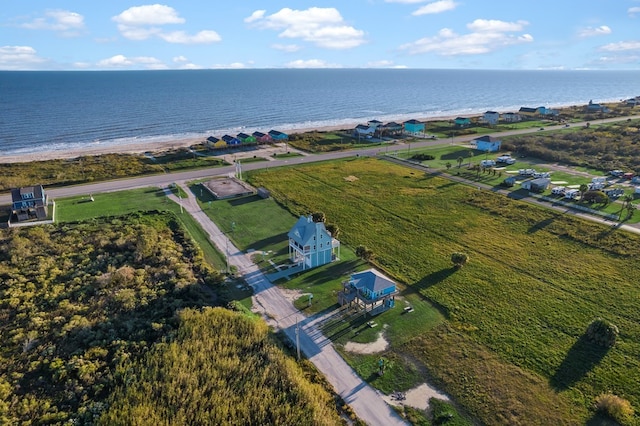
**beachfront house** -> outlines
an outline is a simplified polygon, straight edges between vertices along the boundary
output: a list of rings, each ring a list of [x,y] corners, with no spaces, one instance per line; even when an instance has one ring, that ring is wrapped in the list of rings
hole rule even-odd
[[[501,140],[497,138],[487,135],[485,135],[480,137],[476,138],[472,141],[472,144],[475,145],[477,150],[485,152],[496,152],[500,150],[501,146]]]
[[[414,135],[425,132],[425,123],[418,121],[414,119],[412,119],[405,122],[404,123],[404,129],[405,133],[411,134]]]
[[[217,142],[219,142],[219,140],[218,138],[213,136],[209,136],[206,140],[205,144],[210,148],[214,148]]]
[[[243,133],[239,133],[236,137],[237,139],[241,141],[241,143],[245,145],[254,144],[256,143],[256,138],[253,136]]]
[[[228,146],[234,146],[242,144],[240,143],[242,142],[238,139],[230,135],[226,134],[223,137],[222,135],[222,139],[226,144]]]
[[[46,219],[47,215],[47,198],[42,185],[35,185],[19,188],[15,188],[11,190],[12,202],[12,215],[18,222],[33,219]]]
[[[454,123],[455,127],[462,128],[468,127],[472,124],[470,118],[466,117],[457,117],[454,119]]]
[[[504,122],[509,123],[520,122],[521,118],[519,114],[517,113],[511,112],[507,112],[502,115],[502,118]]]
[[[303,270],[312,268],[329,263],[339,258],[340,243],[337,239],[333,238],[326,228],[324,222],[314,222],[311,215],[307,216],[301,216],[288,233],[289,243],[289,259],[296,264],[301,265]]]
[[[252,136],[256,138],[256,141],[260,144],[264,144],[271,143],[273,142],[273,138],[269,135],[258,131],[254,131],[256,132],[253,132]]]
[[[395,122],[391,122],[384,124],[380,129],[380,133],[383,135],[398,135],[402,134],[403,128],[404,127],[400,124]]]
[[[499,113],[495,111],[486,111],[483,115],[483,121],[487,124],[492,125],[490,126],[497,125],[500,117]]]
[[[586,108],[587,112],[607,113],[611,111],[610,110],[609,108],[603,105],[597,103],[593,103],[591,99]]]
[[[288,140],[288,135],[282,132],[275,130],[270,130],[268,133],[274,141],[284,141]]]
[[[343,289],[338,295],[338,303],[342,306],[347,304],[352,307],[353,303],[365,308],[365,312],[375,314],[387,310],[395,305],[395,295],[398,293],[396,283],[392,280],[381,273],[374,269],[369,269],[361,272],[352,274],[348,281],[343,282]]]
[[[534,117],[538,115],[538,108],[526,107],[520,107],[519,112],[520,116],[522,116],[530,118]]]
[[[383,124],[381,121],[377,120],[373,119],[375,120],[369,120],[367,123],[368,126],[375,128],[377,128],[383,125]]]
[[[360,124],[355,127],[353,134],[355,138],[356,136],[358,139],[363,138],[370,138],[374,135],[376,131],[376,127],[369,126],[369,125]]]

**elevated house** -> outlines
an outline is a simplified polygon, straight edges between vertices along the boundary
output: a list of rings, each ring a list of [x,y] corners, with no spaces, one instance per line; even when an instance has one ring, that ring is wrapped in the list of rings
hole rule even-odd
[[[415,134],[424,133],[425,131],[425,123],[418,121],[414,119],[412,119],[405,122],[404,123],[404,131],[407,133],[415,135]]]
[[[495,111],[486,111],[483,115],[483,121],[487,124],[494,126],[492,125],[497,125],[500,117],[499,113]]]
[[[18,222],[33,219],[46,219],[47,215],[47,198],[42,185],[35,185],[33,186],[11,189],[12,203],[12,214]]]
[[[537,116],[538,114],[538,108],[526,107],[521,107],[519,110],[519,115],[522,116],[531,118]]]
[[[239,133],[236,137],[237,139],[241,141],[242,144],[247,145],[251,144],[255,144],[257,141],[255,137],[244,133]]]
[[[586,112],[606,113],[611,112],[609,108],[603,105],[597,103],[593,103],[593,102],[594,101],[590,100],[586,107]]]
[[[471,121],[470,118],[466,117],[456,117],[454,120],[454,125],[459,128],[463,128],[468,127],[471,125]]]
[[[337,239],[333,238],[326,228],[324,222],[314,222],[311,215],[309,216],[301,216],[288,233],[289,243],[289,257],[292,262],[302,266],[303,270],[312,268],[329,263],[339,258],[340,243]]]
[[[220,141],[219,140],[217,137],[213,136],[209,136],[206,140],[206,145],[211,148],[216,146],[215,145],[216,143]]]
[[[271,143],[273,142],[273,138],[269,135],[258,131],[252,132],[252,136],[256,138],[256,141],[260,144],[266,144]]]
[[[275,130],[270,130],[268,133],[274,141],[284,141],[288,140],[288,135],[282,132]]]
[[[369,120],[367,123],[368,126],[372,127],[377,128],[383,125],[383,124],[381,121],[377,120],[373,119],[375,120]]]
[[[362,307],[367,311],[371,313],[379,313],[395,306],[395,295],[398,293],[396,283],[389,278],[374,269],[370,269],[352,275],[347,281],[343,282],[343,289],[338,295],[338,303],[342,306],[347,304],[350,306],[356,305]]]
[[[233,146],[240,145],[241,143],[241,141],[235,137],[231,136],[232,135],[224,134],[226,135],[222,136],[222,140],[229,146]]]
[[[356,136],[358,139],[363,138],[371,138],[376,132],[376,127],[369,126],[369,125],[360,124],[355,127],[353,134],[355,138]]]
[[[502,117],[503,121],[509,123],[520,122],[522,119],[518,113],[511,112],[507,112],[502,115]]]
[[[402,134],[403,129],[403,125],[395,122],[389,122],[380,127],[380,131],[382,135],[398,135]]]
[[[501,140],[497,138],[488,135],[484,135],[473,140],[472,142],[476,147],[476,149],[485,152],[496,152],[500,150],[501,146]]]

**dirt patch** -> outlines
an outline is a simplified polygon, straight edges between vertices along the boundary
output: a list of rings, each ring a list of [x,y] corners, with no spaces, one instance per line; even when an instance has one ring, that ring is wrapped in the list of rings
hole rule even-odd
[[[405,405],[413,407],[418,409],[425,410],[429,408],[429,399],[434,398],[446,401],[450,401],[450,398],[445,394],[432,387],[426,383],[424,383],[416,387],[405,392],[402,399],[398,398],[395,394],[382,396],[385,401],[391,405],[400,406]]]
[[[363,343],[347,342],[344,347],[346,351],[355,353],[364,354],[370,354],[379,353],[384,351],[390,346],[384,335],[383,331],[379,331],[377,339],[373,342],[369,343]],[[383,328],[387,328],[386,324]]]
[[[359,180],[360,179],[355,176],[351,175],[343,178],[345,181],[352,182]]]

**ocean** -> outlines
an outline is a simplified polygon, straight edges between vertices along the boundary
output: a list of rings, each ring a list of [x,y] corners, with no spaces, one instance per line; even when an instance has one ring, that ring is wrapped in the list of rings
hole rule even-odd
[[[0,156],[27,153],[74,150],[90,146],[105,146],[214,136],[275,129],[285,131],[332,126],[350,126],[373,119],[386,122],[436,117],[478,114],[488,110],[503,112],[516,111],[521,107],[584,105],[590,100],[598,103],[616,101],[640,95],[640,81],[637,71],[514,71],[480,70],[338,69],[253,69],[242,70],[13,72],[0,70]]]

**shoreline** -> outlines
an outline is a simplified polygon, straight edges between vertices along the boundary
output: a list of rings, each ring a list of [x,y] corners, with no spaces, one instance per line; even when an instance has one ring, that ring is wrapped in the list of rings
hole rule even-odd
[[[71,149],[33,152],[29,153],[0,155],[0,164],[19,163],[66,159],[73,159],[86,156],[98,156],[108,154],[142,154],[146,152],[158,153],[191,146],[205,142],[206,136],[193,137],[193,136],[160,141],[154,140],[121,144],[92,145],[88,142],[86,146]],[[343,123],[339,125],[290,129],[292,130],[284,131],[289,134],[298,134],[312,132],[347,131],[364,122],[364,120],[359,122]],[[482,112],[466,114],[434,116],[414,118],[417,120],[426,123],[437,121],[452,120],[458,117],[472,118],[482,116]],[[578,106],[574,105],[550,106],[559,110]],[[512,111],[497,111],[501,114]]]

